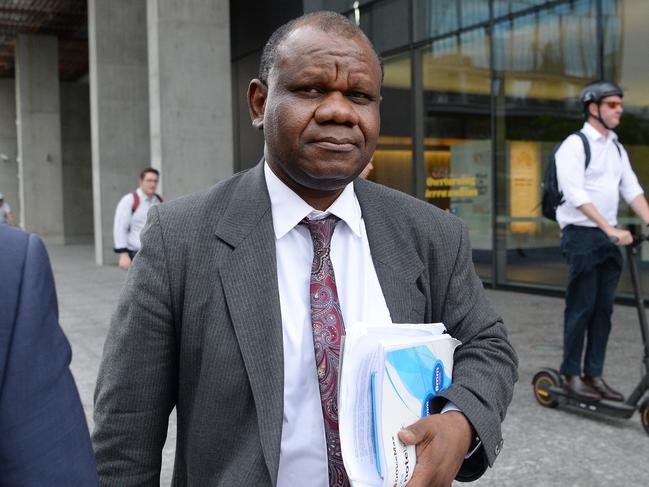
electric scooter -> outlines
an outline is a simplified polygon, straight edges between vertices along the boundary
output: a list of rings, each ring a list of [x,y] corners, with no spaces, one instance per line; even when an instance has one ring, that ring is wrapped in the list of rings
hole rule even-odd
[[[632,245],[626,246],[627,260],[629,267],[644,349],[643,366],[643,374],[638,385],[628,397],[625,402],[616,402],[607,400],[589,401],[578,398],[564,390],[561,376],[556,369],[546,368],[539,370],[534,376],[532,382],[536,399],[540,405],[550,408],[555,408],[559,406],[570,406],[582,409],[597,414],[620,418],[629,419],[637,408],[645,432],[649,435],[649,396],[643,399],[649,389],[649,329],[642,296],[637,261],[639,247],[643,241],[649,239],[647,235],[635,236]]]

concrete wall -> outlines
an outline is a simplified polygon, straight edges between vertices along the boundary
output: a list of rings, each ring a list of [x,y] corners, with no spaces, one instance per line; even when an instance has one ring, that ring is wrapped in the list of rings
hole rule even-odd
[[[93,221],[92,167],[90,125],[89,85],[85,83],[78,83],[62,82],[60,86],[61,100],[61,126],[63,177],[63,194],[65,243],[93,243]]]
[[[113,251],[112,228],[115,208],[120,198],[137,187],[141,169],[150,165],[149,111],[146,12],[146,2],[139,0],[88,0],[91,117],[95,244],[96,261],[99,265],[117,263]]]
[[[5,201],[9,203],[15,219],[18,220],[20,212],[18,172],[17,159],[17,143],[15,99],[15,81],[12,79],[0,79],[0,155],[4,154],[8,158],[0,157],[0,192],[4,194]]]
[[[20,220],[26,231],[37,233],[47,241],[59,243],[63,243],[64,236],[63,221],[63,199],[60,120],[60,101],[58,71],[58,41],[56,37],[20,34],[16,41],[16,108],[17,118],[19,187],[21,203]]]
[[[153,164],[161,173],[159,190],[167,200],[208,187],[233,174],[232,113],[231,102],[229,0],[193,0],[187,3],[176,0],[147,0],[148,29],[151,154]]]

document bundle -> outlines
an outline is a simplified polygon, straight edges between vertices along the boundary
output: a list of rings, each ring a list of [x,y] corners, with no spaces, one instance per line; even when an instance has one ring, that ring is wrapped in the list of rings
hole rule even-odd
[[[431,400],[440,392],[448,388],[452,381],[453,353],[460,342],[444,332],[444,324],[401,324],[375,325],[358,323],[348,329],[344,340],[339,378],[339,424],[341,448],[346,470],[353,487],[405,486],[412,476],[416,461],[415,445],[405,446],[398,438],[398,431],[430,413]]]

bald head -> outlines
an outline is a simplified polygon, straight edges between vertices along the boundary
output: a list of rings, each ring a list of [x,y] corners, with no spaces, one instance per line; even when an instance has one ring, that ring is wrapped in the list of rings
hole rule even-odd
[[[293,31],[299,27],[308,25],[326,33],[349,39],[359,37],[363,38],[372,49],[381,68],[381,73],[383,73],[383,63],[381,57],[363,31],[355,24],[347,18],[340,14],[328,11],[322,11],[307,14],[292,20],[281,26],[273,33],[267,42],[263,50],[260,62],[258,77],[264,84],[268,84],[268,77],[271,70],[276,64],[280,46]]]

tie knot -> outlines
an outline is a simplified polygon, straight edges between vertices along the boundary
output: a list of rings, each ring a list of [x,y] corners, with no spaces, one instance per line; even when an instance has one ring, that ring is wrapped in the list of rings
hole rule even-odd
[[[317,256],[329,249],[332,236],[336,225],[340,219],[334,215],[329,215],[321,219],[311,220],[305,217],[300,223],[307,226],[310,232],[314,248],[314,252]]]

